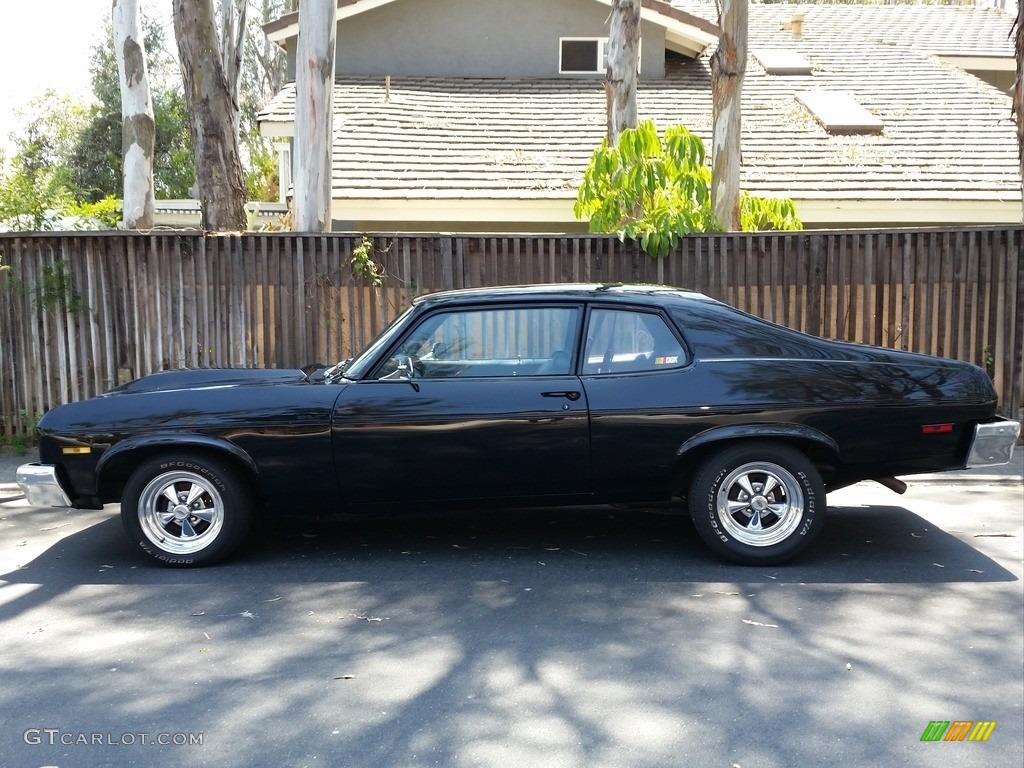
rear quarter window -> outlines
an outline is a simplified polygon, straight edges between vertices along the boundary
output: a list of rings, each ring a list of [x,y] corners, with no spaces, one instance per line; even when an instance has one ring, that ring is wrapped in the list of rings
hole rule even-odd
[[[590,312],[582,369],[583,375],[601,375],[661,370],[680,367],[688,363],[686,351],[664,318],[655,312],[615,308],[595,308]]]

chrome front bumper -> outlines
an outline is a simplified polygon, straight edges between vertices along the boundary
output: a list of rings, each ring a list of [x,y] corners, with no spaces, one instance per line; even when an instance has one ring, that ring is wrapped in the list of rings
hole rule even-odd
[[[976,425],[974,435],[967,457],[965,468],[973,468],[1006,464],[1011,460],[1015,444],[1020,433],[1021,423],[1007,419],[1002,419],[998,421]]]
[[[57,480],[54,466],[35,463],[21,465],[16,471],[16,480],[30,505],[44,507],[69,507],[73,506],[70,499]]]

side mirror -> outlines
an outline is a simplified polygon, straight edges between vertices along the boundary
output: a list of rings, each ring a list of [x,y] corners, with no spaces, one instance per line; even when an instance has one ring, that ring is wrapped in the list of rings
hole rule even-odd
[[[407,378],[413,378],[415,375],[415,368],[411,356],[403,354],[396,357],[397,365],[397,370]]]

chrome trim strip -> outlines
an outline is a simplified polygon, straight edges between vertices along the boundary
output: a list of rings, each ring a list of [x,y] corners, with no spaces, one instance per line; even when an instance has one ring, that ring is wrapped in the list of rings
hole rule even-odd
[[[44,507],[73,507],[72,502],[57,480],[55,469],[54,465],[45,465],[37,463],[30,463],[19,466],[16,473],[16,479],[30,505]]]
[[[1012,458],[1014,446],[1020,433],[1021,426],[1019,422],[1005,419],[993,422],[975,425],[974,433],[964,468],[971,468],[1000,465],[1008,463]]]

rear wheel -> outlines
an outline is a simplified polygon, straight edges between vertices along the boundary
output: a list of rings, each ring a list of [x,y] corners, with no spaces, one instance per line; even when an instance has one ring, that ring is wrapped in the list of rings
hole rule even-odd
[[[125,486],[121,507],[122,522],[129,536],[147,555],[165,565],[180,567],[193,567],[211,564],[231,554],[244,541],[251,523],[251,495],[248,487],[235,470],[218,459],[181,455],[169,455],[151,460],[140,466],[131,476]]]
[[[781,563],[794,557],[811,543],[823,526],[826,501],[824,485],[813,463],[801,452],[787,445],[769,442],[751,442],[729,446],[711,455],[701,466],[694,477],[689,494],[689,507],[695,527],[710,548],[734,562],[750,565],[765,565]]]

